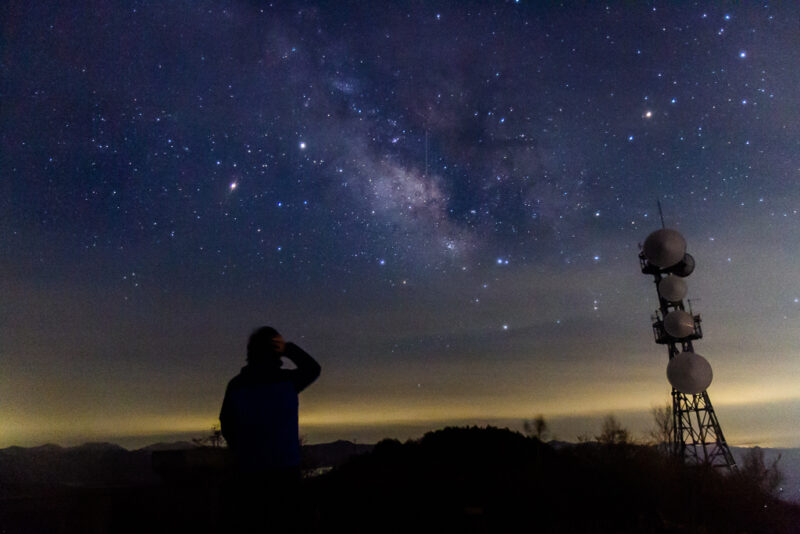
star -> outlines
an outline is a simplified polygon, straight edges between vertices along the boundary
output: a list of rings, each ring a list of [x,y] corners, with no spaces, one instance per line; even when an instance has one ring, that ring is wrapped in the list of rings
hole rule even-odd
[[[377,14],[354,2],[344,24],[335,3],[289,1],[286,9],[270,9],[266,3],[236,2],[211,13],[174,2],[159,10],[122,10],[104,19],[103,32],[58,3],[34,3],[19,13],[21,28],[43,27],[9,42],[9,57],[26,57],[26,62],[4,62],[7,104],[0,126],[8,182],[5,243],[20,259],[9,307],[26,309],[24,317],[42,315],[32,305],[44,280],[75,280],[76,267],[89,265],[109,303],[183,302],[208,301],[202,309],[186,306],[186,323],[204,324],[206,310],[231,310],[236,329],[263,316],[264,302],[285,313],[267,314],[292,336],[308,335],[311,348],[352,338],[377,384],[386,385],[385,347],[428,335],[435,346],[396,349],[398,359],[435,354],[438,340],[465,339],[466,349],[453,350],[452,365],[469,366],[501,332],[535,362],[534,340],[568,353],[572,336],[588,347],[599,329],[585,327],[621,304],[650,297],[637,282],[637,244],[662,224],[654,202],[662,201],[664,225],[683,228],[705,292],[719,297],[716,305],[746,309],[743,294],[729,290],[763,274],[736,258],[781,256],[782,261],[762,265],[765,283],[751,293],[761,310],[778,301],[800,315],[800,294],[780,295],[779,287],[790,287],[795,249],[775,245],[775,235],[792,244],[800,239],[800,193],[794,186],[799,165],[788,156],[800,121],[800,91],[786,62],[793,57],[796,17],[789,3],[738,3],[722,9],[668,1],[657,6],[631,2],[624,16],[613,6],[577,2],[538,11],[532,2],[466,9],[398,0],[396,9]],[[319,352],[334,376],[347,377],[329,391],[357,382],[360,359],[339,358]],[[206,370],[232,333],[216,327],[200,333]],[[159,369],[157,338],[134,357],[143,369]],[[158,46],[173,38],[160,20],[181,20],[182,47]],[[137,43],[135,62],[114,60],[119,40]],[[398,320],[399,332],[376,329],[382,310]],[[271,34],[253,50],[248,41],[266,21]],[[143,387],[126,375],[119,355],[119,387]],[[45,353],[15,340],[9,354]],[[735,334],[739,316],[709,337]],[[129,316],[109,305],[109,319],[124,325]],[[609,341],[625,347],[627,330],[617,330]],[[621,361],[611,352],[598,355],[612,368]],[[21,357],[10,365],[9,375],[26,370]],[[94,38],[90,54],[80,46],[88,31]],[[534,323],[567,328],[559,337]],[[52,61],[52,50],[63,50],[69,61]],[[727,360],[735,377],[741,354]],[[148,324],[175,312],[166,306]],[[134,325],[150,343],[149,325]],[[196,406],[215,404],[192,393]],[[32,235],[43,247],[24,246]],[[31,329],[18,339],[39,339]],[[792,352],[788,342],[775,355]],[[75,356],[85,348],[64,347]],[[753,327],[753,343],[764,341]],[[136,40],[142,31],[155,39]]]

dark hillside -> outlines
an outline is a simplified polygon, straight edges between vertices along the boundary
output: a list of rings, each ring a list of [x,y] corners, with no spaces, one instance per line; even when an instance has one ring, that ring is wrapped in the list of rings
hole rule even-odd
[[[769,533],[800,532],[800,508],[779,501],[760,491],[752,481],[704,469],[687,467],[667,460],[648,447],[629,445],[602,446],[593,442],[557,450],[539,441],[507,430],[472,428],[449,428],[425,435],[421,440],[403,444],[388,439],[379,443],[371,454],[359,456],[325,476],[309,482],[308,489],[318,508],[314,528],[344,528],[365,531],[456,531],[499,532],[519,527],[532,532],[646,532]]]

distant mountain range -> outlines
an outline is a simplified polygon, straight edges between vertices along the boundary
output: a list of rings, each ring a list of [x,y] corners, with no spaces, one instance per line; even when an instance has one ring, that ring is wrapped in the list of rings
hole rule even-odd
[[[134,450],[129,450],[112,443],[88,443],[80,446],[66,447],[50,444],[28,448],[14,446],[0,450],[0,498],[27,495],[42,489],[61,487],[117,487],[151,485],[160,483],[161,479],[153,468],[153,453],[174,452],[200,450],[198,444],[181,441],[172,443],[158,443]],[[303,446],[304,468],[313,469],[338,466],[352,456],[371,451],[374,445],[357,444],[347,441],[338,441],[330,443]]]
[[[112,443],[88,443],[77,447],[62,447],[50,444],[31,448],[13,447],[0,450],[0,497],[23,495],[45,488],[58,487],[91,487],[144,485],[154,483],[157,479],[150,466],[150,451],[145,449],[130,451]]]

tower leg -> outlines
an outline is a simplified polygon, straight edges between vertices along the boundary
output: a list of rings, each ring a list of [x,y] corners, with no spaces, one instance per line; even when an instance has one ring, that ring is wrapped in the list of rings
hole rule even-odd
[[[717,468],[735,469],[736,465],[732,454],[727,444],[710,399],[707,392],[691,395],[684,394],[673,388],[672,392],[673,406],[673,441],[671,450],[674,455],[680,457],[687,463],[699,465],[706,465]]]

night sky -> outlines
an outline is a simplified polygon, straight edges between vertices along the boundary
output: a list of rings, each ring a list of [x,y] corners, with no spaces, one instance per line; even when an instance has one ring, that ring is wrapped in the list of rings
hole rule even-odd
[[[617,3],[561,6],[547,2],[230,2],[186,1],[155,2],[3,2],[0,20],[0,446],[108,440],[146,444],[160,436],[201,435],[216,423],[226,382],[244,365],[246,338],[257,325],[269,324],[313,355],[324,368],[320,380],[301,395],[301,432],[307,440],[407,438],[446,424],[509,424],[544,413],[561,440],[597,431],[599,418],[610,412],[643,433],[650,407],[668,402],[667,351],[653,342],[650,315],[658,305],[652,279],[639,273],[638,244],[661,225],[656,202],[661,201],[666,225],[682,232],[698,266],[687,280],[694,310],[702,315],[704,338],[694,345],[715,369],[710,395],[730,444],[800,445],[800,67],[800,21],[795,4]]]

